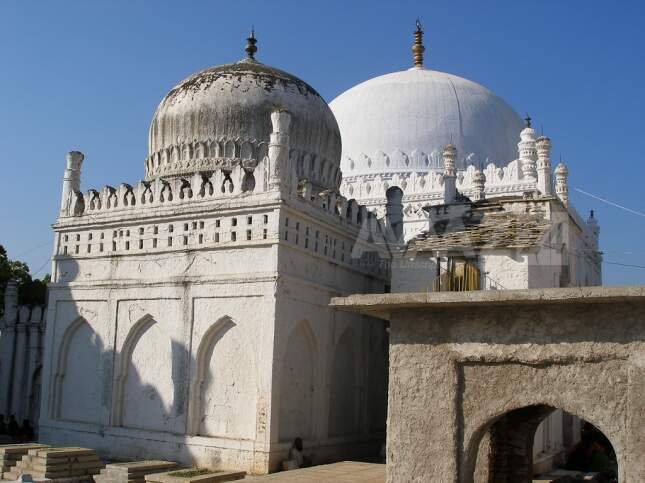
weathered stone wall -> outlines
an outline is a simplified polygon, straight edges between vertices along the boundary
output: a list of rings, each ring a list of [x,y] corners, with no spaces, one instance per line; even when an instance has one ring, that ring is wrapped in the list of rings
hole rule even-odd
[[[641,456],[645,450],[645,362],[645,287],[613,288],[594,288],[428,294],[397,294],[339,299],[334,305],[389,318],[391,323],[390,376],[388,419],[388,481],[437,481],[473,483],[481,438],[505,416],[527,408],[559,408],[593,423],[610,439],[618,457],[620,482],[633,483],[645,481],[645,465]],[[508,476],[518,469],[518,465],[507,465],[505,471]],[[529,411],[524,421],[536,421],[535,412]],[[532,454],[527,447],[526,458]]]

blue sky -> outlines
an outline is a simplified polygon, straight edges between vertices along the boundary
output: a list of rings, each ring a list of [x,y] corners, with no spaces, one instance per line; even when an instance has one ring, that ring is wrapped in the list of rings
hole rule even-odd
[[[553,141],[555,158],[561,155],[570,168],[570,185],[645,214],[645,158],[643,145],[645,120],[645,4],[642,0],[600,1],[587,0],[499,1],[338,1],[296,2],[116,0],[104,1],[59,1],[0,0],[0,241],[12,256],[26,260],[33,272],[46,273],[52,247],[50,226],[58,210],[65,152],[74,149],[84,151],[83,189],[136,181],[142,177],[149,122],[159,101],[179,80],[204,67],[241,59],[246,36],[253,23],[259,39],[258,60],[289,71],[313,85],[328,101],[365,79],[409,67],[413,24],[418,15],[425,26],[426,66],[460,75],[489,87],[522,114],[527,111]],[[645,218],[596,200],[571,189],[573,203],[584,216],[594,208],[601,224],[601,244],[607,262],[645,266]],[[645,270],[606,263],[603,268],[606,284],[645,284]]]

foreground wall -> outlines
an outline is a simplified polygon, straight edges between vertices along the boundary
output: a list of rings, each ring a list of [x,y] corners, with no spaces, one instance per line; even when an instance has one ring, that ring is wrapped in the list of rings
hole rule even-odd
[[[506,440],[516,436],[521,441],[530,441],[539,422],[557,407],[595,424],[610,440],[617,454],[620,481],[626,483],[645,482],[645,436],[645,287],[615,288],[593,288],[427,294],[398,294],[350,297],[333,301],[336,306],[389,318],[391,326],[389,406],[388,411],[388,482],[436,481],[473,483],[482,438],[492,428],[503,431],[506,423]],[[496,478],[510,477],[512,481],[529,481],[532,449],[528,444],[511,464],[488,467]],[[518,430],[511,435],[509,426]]]

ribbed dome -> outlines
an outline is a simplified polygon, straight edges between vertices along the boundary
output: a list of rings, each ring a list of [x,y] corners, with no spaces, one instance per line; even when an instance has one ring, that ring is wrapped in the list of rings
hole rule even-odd
[[[457,167],[489,161],[505,164],[518,157],[517,145],[523,124],[520,118],[507,103],[483,86],[457,76],[420,68],[380,76],[362,83],[343,93],[330,104],[341,130],[343,145],[341,168],[344,177],[373,173],[383,173],[397,171],[426,171],[432,168],[441,168],[441,148],[451,141],[458,150]]]
[[[340,182],[339,168],[341,149],[340,133],[335,119],[327,104],[313,88],[303,81],[285,72],[248,59],[240,62],[209,68],[193,75],[181,82],[166,95],[155,112],[149,132],[149,156],[146,162],[146,177],[150,179],[160,176],[175,176],[210,170],[235,163],[250,165],[261,160],[267,154],[269,138],[272,129],[270,115],[275,108],[287,109],[291,114],[290,144],[293,157],[300,160],[306,156],[309,160],[305,165],[318,168],[320,173],[300,173],[305,177],[327,187],[337,187]]]

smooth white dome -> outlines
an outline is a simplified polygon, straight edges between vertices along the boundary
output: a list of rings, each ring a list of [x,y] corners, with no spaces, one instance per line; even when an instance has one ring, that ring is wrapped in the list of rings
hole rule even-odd
[[[341,94],[330,105],[338,123],[342,138],[342,153],[341,169],[344,177],[392,171],[424,171],[441,167],[441,150],[450,141],[458,148],[458,166],[491,162],[505,164],[517,158],[517,144],[524,123],[509,105],[485,87],[464,78],[441,72],[419,68],[380,76],[362,83]]]

